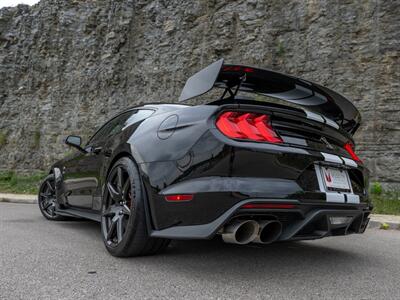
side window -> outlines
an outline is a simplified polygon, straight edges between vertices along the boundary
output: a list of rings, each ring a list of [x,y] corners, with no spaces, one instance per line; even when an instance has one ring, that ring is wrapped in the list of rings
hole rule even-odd
[[[96,132],[94,136],[90,139],[89,144],[93,144],[103,140],[110,136],[115,134],[117,133],[123,128],[126,121],[131,115],[136,113],[136,111],[129,111],[124,113],[123,113],[116,117],[112,119],[105,124]]]
[[[138,110],[134,110],[123,113],[112,119],[103,125],[95,134],[90,140],[87,145],[93,144],[103,140],[119,132],[129,126],[145,119],[155,112],[153,110],[145,109]]]
[[[131,125],[141,121],[151,116],[154,112],[153,110],[145,109],[140,109],[134,114],[129,117],[125,122],[122,129],[123,129]]]

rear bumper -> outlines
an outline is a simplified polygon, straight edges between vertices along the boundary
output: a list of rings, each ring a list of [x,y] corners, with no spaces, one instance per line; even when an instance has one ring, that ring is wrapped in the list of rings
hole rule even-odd
[[[234,218],[261,219],[267,217],[274,217],[283,223],[283,231],[278,241],[316,239],[329,236],[344,235],[355,233],[363,233],[368,225],[370,211],[369,207],[363,204],[346,208],[336,205],[336,207],[332,205],[326,206],[311,204],[303,204],[298,200],[284,201],[284,203],[295,204],[295,209],[243,209],[242,206],[249,203],[283,203],[282,200],[256,199],[247,199],[236,204],[212,222],[206,224],[182,226],[173,226],[165,229],[152,231],[151,237],[178,239],[211,239],[222,229],[224,225]],[[348,222],[344,224],[332,224],[329,217],[348,217]]]
[[[367,194],[368,171],[364,166],[354,162],[350,165],[349,160],[336,155],[331,155],[317,151],[286,145],[279,145],[264,143],[256,143],[238,142],[225,137],[216,130],[206,132],[182,158],[177,160],[147,162],[139,165],[148,197],[149,209],[151,220],[151,228],[160,231],[179,226],[188,228],[210,224],[229,211],[235,211],[235,207],[247,199],[261,199],[285,201],[295,200],[303,204],[314,203],[317,207],[334,203],[350,208],[360,205],[369,206]],[[329,166],[348,170],[353,184],[353,192],[349,195],[334,193],[327,193],[320,188],[315,167],[317,165]],[[166,201],[164,196],[171,194],[194,194],[193,200],[179,203]]]

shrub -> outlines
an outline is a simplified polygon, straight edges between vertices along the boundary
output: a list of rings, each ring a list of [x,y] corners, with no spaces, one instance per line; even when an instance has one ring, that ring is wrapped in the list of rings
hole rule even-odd
[[[381,195],[383,191],[382,185],[378,182],[373,182],[375,183],[372,183],[370,190],[371,194],[377,195]]]

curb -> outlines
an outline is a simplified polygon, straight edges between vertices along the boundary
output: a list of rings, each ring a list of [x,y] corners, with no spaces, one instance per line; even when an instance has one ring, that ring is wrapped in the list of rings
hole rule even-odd
[[[400,230],[400,223],[388,222],[372,221],[372,219],[369,223],[369,224],[368,228],[372,229],[393,230]],[[382,229],[383,224],[386,224],[388,227],[384,229],[383,227]]]
[[[35,195],[26,195],[18,194],[4,193],[0,193],[0,202],[16,203],[31,204],[36,204],[37,202],[37,196]]]
[[[382,229],[389,230],[387,229],[394,230],[400,230],[400,216],[384,215],[376,214],[372,214],[371,217],[368,228]],[[387,228],[382,228],[385,227]]]

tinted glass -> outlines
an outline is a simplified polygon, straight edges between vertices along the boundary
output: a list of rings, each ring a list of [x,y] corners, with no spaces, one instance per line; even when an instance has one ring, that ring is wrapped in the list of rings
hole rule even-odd
[[[152,110],[144,109],[140,109],[142,110],[138,110],[135,114],[132,115],[126,120],[122,129],[123,129],[133,124],[141,121],[147,118],[153,114],[155,112]]]
[[[136,112],[137,111],[130,111],[121,114],[118,116],[112,119],[102,126],[95,134],[90,140],[89,143],[92,144],[101,141],[110,136],[116,133],[122,128],[120,124],[124,124],[127,119],[129,119],[130,116]]]
[[[103,140],[109,137],[118,133],[125,128],[133,124],[143,120],[150,116],[154,111],[152,110],[133,110],[121,114],[111,120],[101,127],[99,131],[95,133],[95,135],[90,139],[89,144],[92,144]]]

